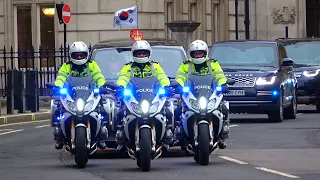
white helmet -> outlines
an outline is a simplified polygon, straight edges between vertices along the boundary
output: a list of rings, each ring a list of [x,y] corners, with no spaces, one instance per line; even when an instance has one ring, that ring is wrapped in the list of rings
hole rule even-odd
[[[195,64],[200,64],[204,62],[205,62],[208,52],[208,47],[206,43],[204,41],[200,40],[196,40],[192,42],[189,47],[189,53],[192,60]],[[204,56],[199,58],[195,58],[193,55],[194,50],[195,51],[202,51],[204,52]]]
[[[150,59],[150,58],[152,51],[150,44],[147,41],[143,40],[138,40],[140,41],[136,41],[133,45],[131,50],[134,62],[139,63],[145,63],[149,61]],[[136,51],[142,51],[140,50],[144,51],[148,51],[147,56],[143,57],[137,57]]]
[[[77,65],[81,65],[85,64],[88,60],[89,50],[87,46],[84,42],[80,41],[75,41],[71,46],[69,51],[69,55],[72,62],[73,63]]]

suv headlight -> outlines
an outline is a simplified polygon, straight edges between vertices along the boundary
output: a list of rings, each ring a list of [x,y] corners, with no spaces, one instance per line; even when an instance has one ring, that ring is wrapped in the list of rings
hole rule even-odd
[[[276,76],[273,76],[269,77],[259,77],[256,82],[256,85],[270,85],[274,83],[276,78]]]
[[[304,76],[309,77],[313,77],[318,75],[320,71],[320,69],[316,69],[318,70],[306,71],[304,71],[303,74]]]

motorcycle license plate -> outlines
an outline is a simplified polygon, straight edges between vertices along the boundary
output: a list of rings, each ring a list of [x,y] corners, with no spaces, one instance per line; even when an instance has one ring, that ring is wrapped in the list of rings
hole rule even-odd
[[[224,93],[224,96],[244,96],[245,95],[245,91],[243,90],[229,90],[229,92],[228,93]]]

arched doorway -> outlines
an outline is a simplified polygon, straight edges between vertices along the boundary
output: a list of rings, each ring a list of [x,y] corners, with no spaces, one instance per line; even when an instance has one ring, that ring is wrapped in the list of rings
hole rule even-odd
[[[320,37],[320,0],[306,0],[306,21],[307,37]]]

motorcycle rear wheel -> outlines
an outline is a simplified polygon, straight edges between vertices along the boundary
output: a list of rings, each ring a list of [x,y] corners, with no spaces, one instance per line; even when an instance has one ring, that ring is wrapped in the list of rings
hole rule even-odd
[[[84,127],[77,127],[75,131],[75,147],[76,145],[75,154],[75,161],[77,165],[78,168],[85,168],[88,161],[87,147],[86,142],[87,142],[86,135],[86,128]]]

